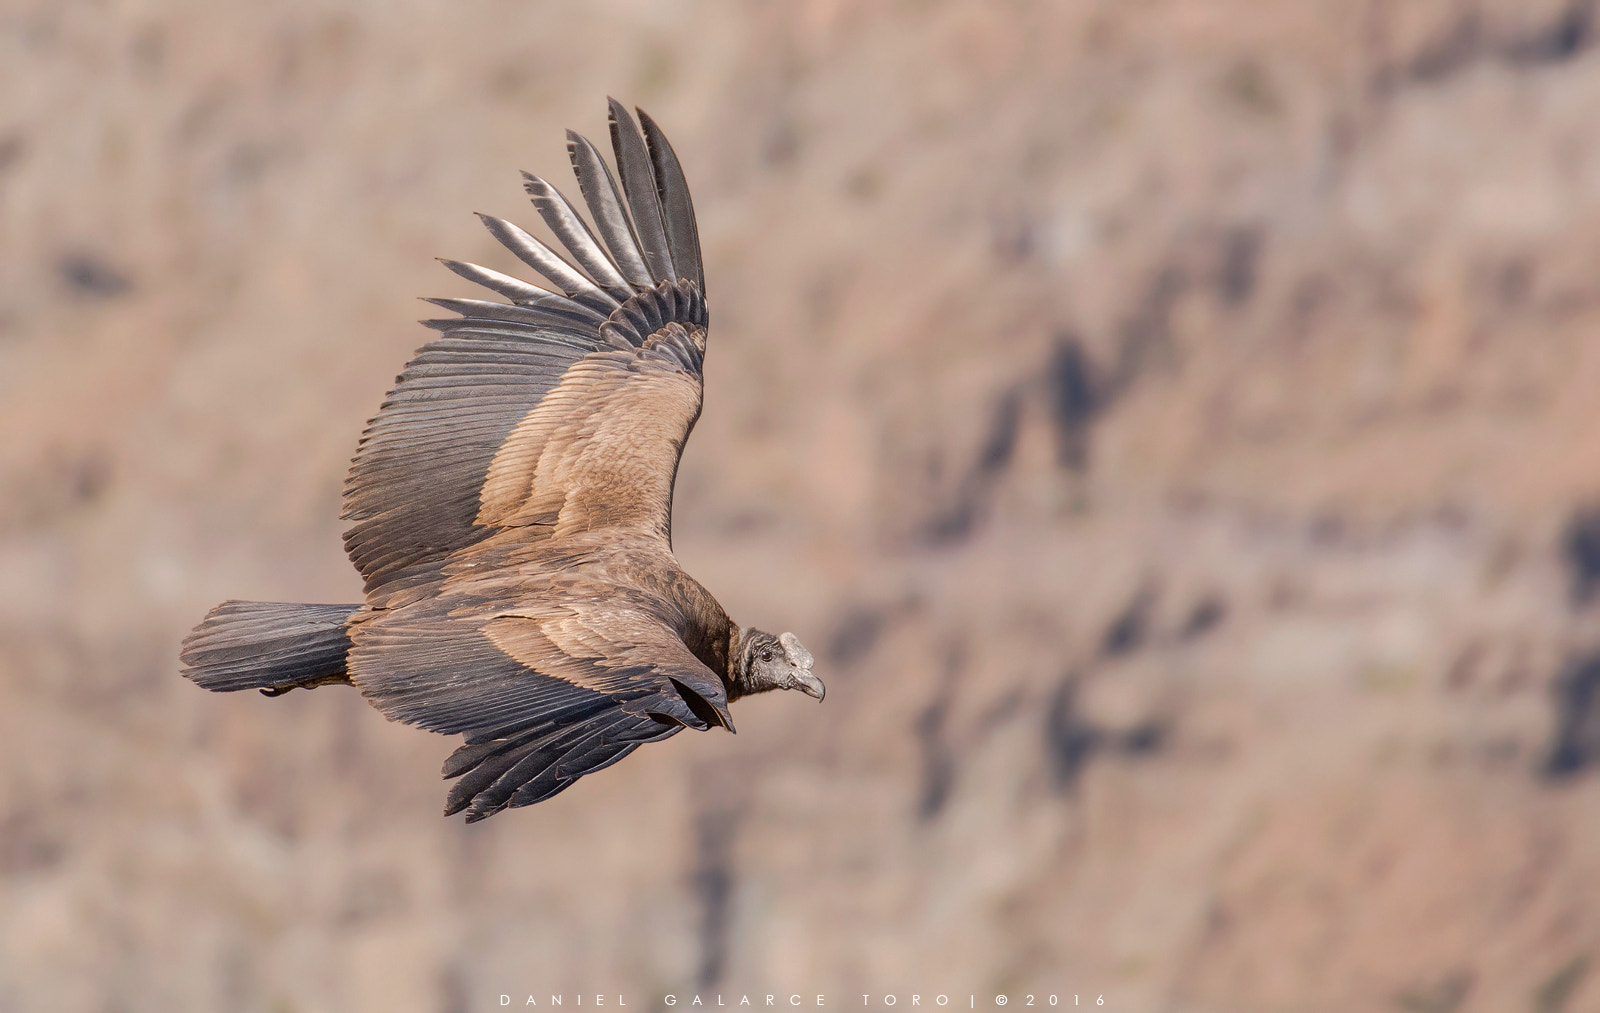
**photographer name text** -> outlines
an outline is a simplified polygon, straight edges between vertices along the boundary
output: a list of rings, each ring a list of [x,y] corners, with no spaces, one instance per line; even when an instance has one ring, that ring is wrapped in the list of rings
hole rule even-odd
[[[660,997],[657,1004],[666,1007],[686,1006],[692,1008],[723,1007],[773,1008],[782,1007],[826,1007],[830,1005],[829,997],[822,994],[742,994],[682,995],[669,993]],[[979,996],[974,994],[960,995],[911,993],[907,994],[859,994],[859,1006],[869,1008],[886,1008],[904,1006],[923,1008],[960,1008],[959,998],[967,998],[967,1009],[976,1009]],[[629,1003],[624,995],[590,994],[551,994],[543,998],[529,993],[522,1002],[508,993],[498,996],[500,1006],[560,1008],[570,1005],[574,1007],[628,1007]],[[983,996],[985,1009],[1009,1006],[1078,1007],[1088,1006],[1106,1007],[1104,995],[1052,994],[1003,995]],[[848,997],[831,1005],[856,1007],[856,997]]]

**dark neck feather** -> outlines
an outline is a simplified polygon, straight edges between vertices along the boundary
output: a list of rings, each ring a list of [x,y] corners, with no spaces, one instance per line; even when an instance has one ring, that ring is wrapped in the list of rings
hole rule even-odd
[[[751,628],[740,626],[736,623],[730,622],[730,633],[728,655],[728,672],[726,682],[730,702],[747,694],[747,686],[746,677],[750,667],[750,660],[748,653],[752,646],[750,635]]]

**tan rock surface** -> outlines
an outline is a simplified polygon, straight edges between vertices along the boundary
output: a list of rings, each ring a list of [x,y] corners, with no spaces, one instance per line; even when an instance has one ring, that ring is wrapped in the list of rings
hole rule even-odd
[[[1576,1011],[1600,1007],[1600,595],[1600,339],[1600,14],[1583,2],[1249,3],[1238,0],[1070,3],[144,4],[13,0],[0,6],[0,1010],[313,1010],[496,1009],[499,994],[622,993],[635,1008],[684,991],[823,993],[842,1007],[863,994],[1097,994],[1119,1011]],[[817,652],[828,700],[756,699],[739,706],[740,735],[679,735],[541,805],[469,828],[439,818],[446,740],[392,724],[337,687],[275,700],[203,694],[177,677],[177,640],[219,599],[354,601],[360,586],[339,549],[338,490],[359,429],[423,332],[416,295],[463,294],[436,255],[511,267],[469,211],[533,221],[515,171],[563,175],[563,127],[602,136],[606,93],[646,106],[674,138],[700,208],[713,319],[706,408],[679,476],[678,555],[739,620],[797,631]]]

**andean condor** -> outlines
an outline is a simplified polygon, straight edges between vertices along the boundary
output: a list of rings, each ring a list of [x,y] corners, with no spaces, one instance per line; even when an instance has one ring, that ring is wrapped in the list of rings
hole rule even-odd
[[[185,677],[212,691],[260,689],[268,695],[336,683],[353,684],[384,716],[464,739],[442,769],[452,779],[445,815],[466,811],[468,823],[549,798],[575,781],[683,728],[732,727],[727,704],[744,695],[784,688],[823,698],[812,657],[790,632],[777,636],[733,622],[711,594],[681,568],[671,550],[671,503],[680,453],[700,413],[708,317],[696,219],[679,161],[656,124],[640,110],[643,137],[625,108],[611,100],[610,131],[620,183],[591,143],[570,131],[568,149],[593,229],[563,195],[541,178],[525,175],[526,191],[571,262],[507,221],[482,215],[489,232],[552,285],[552,291],[476,265],[445,260],[448,269],[510,300],[430,299],[457,317],[426,322],[440,334],[413,357],[363,435],[344,488],[345,547],[365,581],[365,603],[344,605],[227,602],[212,610],[181,646]]]

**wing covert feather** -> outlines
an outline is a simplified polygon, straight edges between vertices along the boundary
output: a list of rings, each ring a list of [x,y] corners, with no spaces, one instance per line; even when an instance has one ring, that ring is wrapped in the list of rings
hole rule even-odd
[[[444,335],[419,350],[365,433],[345,486],[346,547],[376,605],[429,581],[448,557],[509,526],[529,536],[612,527],[654,532],[669,540],[672,487],[679,456],[700,411],[705,320],[704,301],[680,284],[664,284],[629,299],[596,327],[582,321],[589,311],[576,304],[559,320],[534,307],[461,300],[438,301],[463,317],[437,323]]]

